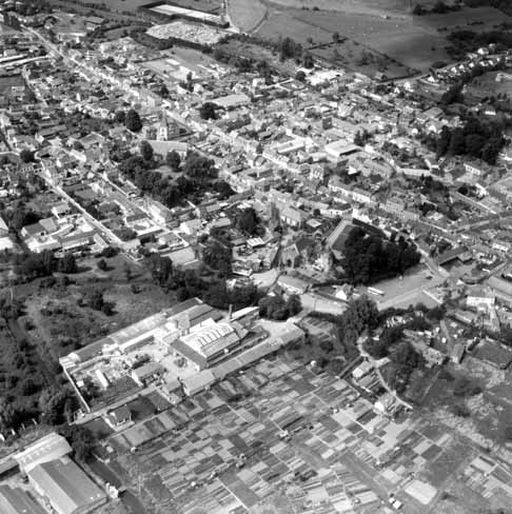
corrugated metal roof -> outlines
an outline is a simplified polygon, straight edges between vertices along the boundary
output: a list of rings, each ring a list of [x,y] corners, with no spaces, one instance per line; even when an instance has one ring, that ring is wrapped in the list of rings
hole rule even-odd
[[[88,506],[99,504],[106,499],[106,494],[97,486],[92,481],[78,466],[75,462],[68,458],[64,458],[51,461],[37,466],[28,473],[31,480],[47,495],[56,511],[60,514],[72,514],[78,509],[83,509]]]

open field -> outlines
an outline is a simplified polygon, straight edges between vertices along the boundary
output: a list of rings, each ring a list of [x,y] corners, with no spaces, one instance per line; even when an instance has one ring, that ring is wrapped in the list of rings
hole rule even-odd
[[[109,266],[106,271],[97,270],[95,259],[89,259],[79,262],[85,272],[69,276],[71,283],[64,286],[57,284],[51,287],[38,288],[38,282],[17,287],[15,293],[18,298],[25,298],[26,316],[20,319],[21,323],[29,323],[34,326],[30,330],[30,335],[55,359],[89,343],[106,334],[142,319],[172,304],[172,298],[168,296],[157,286],[151,284],[148,274],[137,265],[130,263],[131,275],[128,281],[126,275],[126,260],[119,256],[106,260]],[[104,292],[104,300],[114,304],[113,314],[108,316],[101,311],[93,310],[81,301],[89,289],[98,289]],[[132,285],[136,287],[135,292]]]
[[[267,3],[268,13],[256,32],[263,37],[274,39],[287,36],[304,44],[313,41],[314,45],[332,43],[332,34],[336,33],[348,39],[343,45],[338,45],[335,55],[332,48],[328,48],[321,57],[325,58],[354,70],[372,75],[382,63],[382,58],[386,57],[403,65],[402,70],[397,63],[387,62],[387,76],[394,77],[409,74],[414,70],[425,71],[436,61],[451,61],[445,49],[447,43],[445,36],[454,30],[465,29],[476,31],[492,30],[495,26],[511,19],[498,10],[491,8],[463,9],[459,11],[440,15],[411,16],[405,12],[401,1],[391,2],[397,12],[402,11],[400,15],[390,15],[384,0],[335,2],[335,0],[318,0],[320,10],[313,11],[314,0],[310,1],[307,9],[293,8],[303,5],[300,0],[279,0],[279,6],[275,3]],[[376,64],[372,67],[362,67],[360,63],[362,51],[375,55]]]
[[[268,11],[266,6],[258,0],[228,0],[227,4],[228,14],[231,21],[241,32],[250,32],[254,30],[266,19]]]
[[[501,74],[501,72],[490,72],[474,79],[468,84],[467,88],[466,97],[474,97],[477,101],[490,96],[495,96],[503,94],[511,95],[512,91],[512,77],[503,79],[499,81],[496,80],[497,76]]]

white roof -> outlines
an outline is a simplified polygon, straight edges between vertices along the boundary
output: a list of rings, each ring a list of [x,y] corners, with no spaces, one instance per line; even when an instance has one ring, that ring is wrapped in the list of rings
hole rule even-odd
[[[219,352],[224,348],[229,346],[238,339],[238,335],[232,325],[227,322],[211,322],[202,328],[182,337],[182,342],[199,354],[206,358]]]

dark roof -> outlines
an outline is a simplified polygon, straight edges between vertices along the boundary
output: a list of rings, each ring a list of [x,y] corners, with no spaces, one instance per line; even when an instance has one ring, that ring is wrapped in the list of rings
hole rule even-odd
[[[200,305],[203,303],[197,298],[191,298],[189,299],[184,301],[172,307],[167,311],[169,315],[169,316],[173,316],[185,311],[195,306]]]
[[[438,264],[441,265],[446,264],[457,258],[467,252],[467,248],[464,246],[448,250],[439,255],[437,259]]]
[[[171,343],[171,347],[182,355],[189,360],[195,363],[202,368],[206,367],[207,362],[206,358],[196,352],[186,344],[179,339]]]
[[[104,346],[112,344],[113,340],[108,337],[105,337],[90,344],[74,352],[79,357],[81,361],[86,361],[90,359],[95,356],[100,355]]]

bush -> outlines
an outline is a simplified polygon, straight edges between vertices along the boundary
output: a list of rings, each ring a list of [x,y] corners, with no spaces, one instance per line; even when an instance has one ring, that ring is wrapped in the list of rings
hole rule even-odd
[[[467,406],[462,403],[456,403],[451,407],[451,411],[455,416],[459,417],[466,418],[470,417],[471,414]]]

